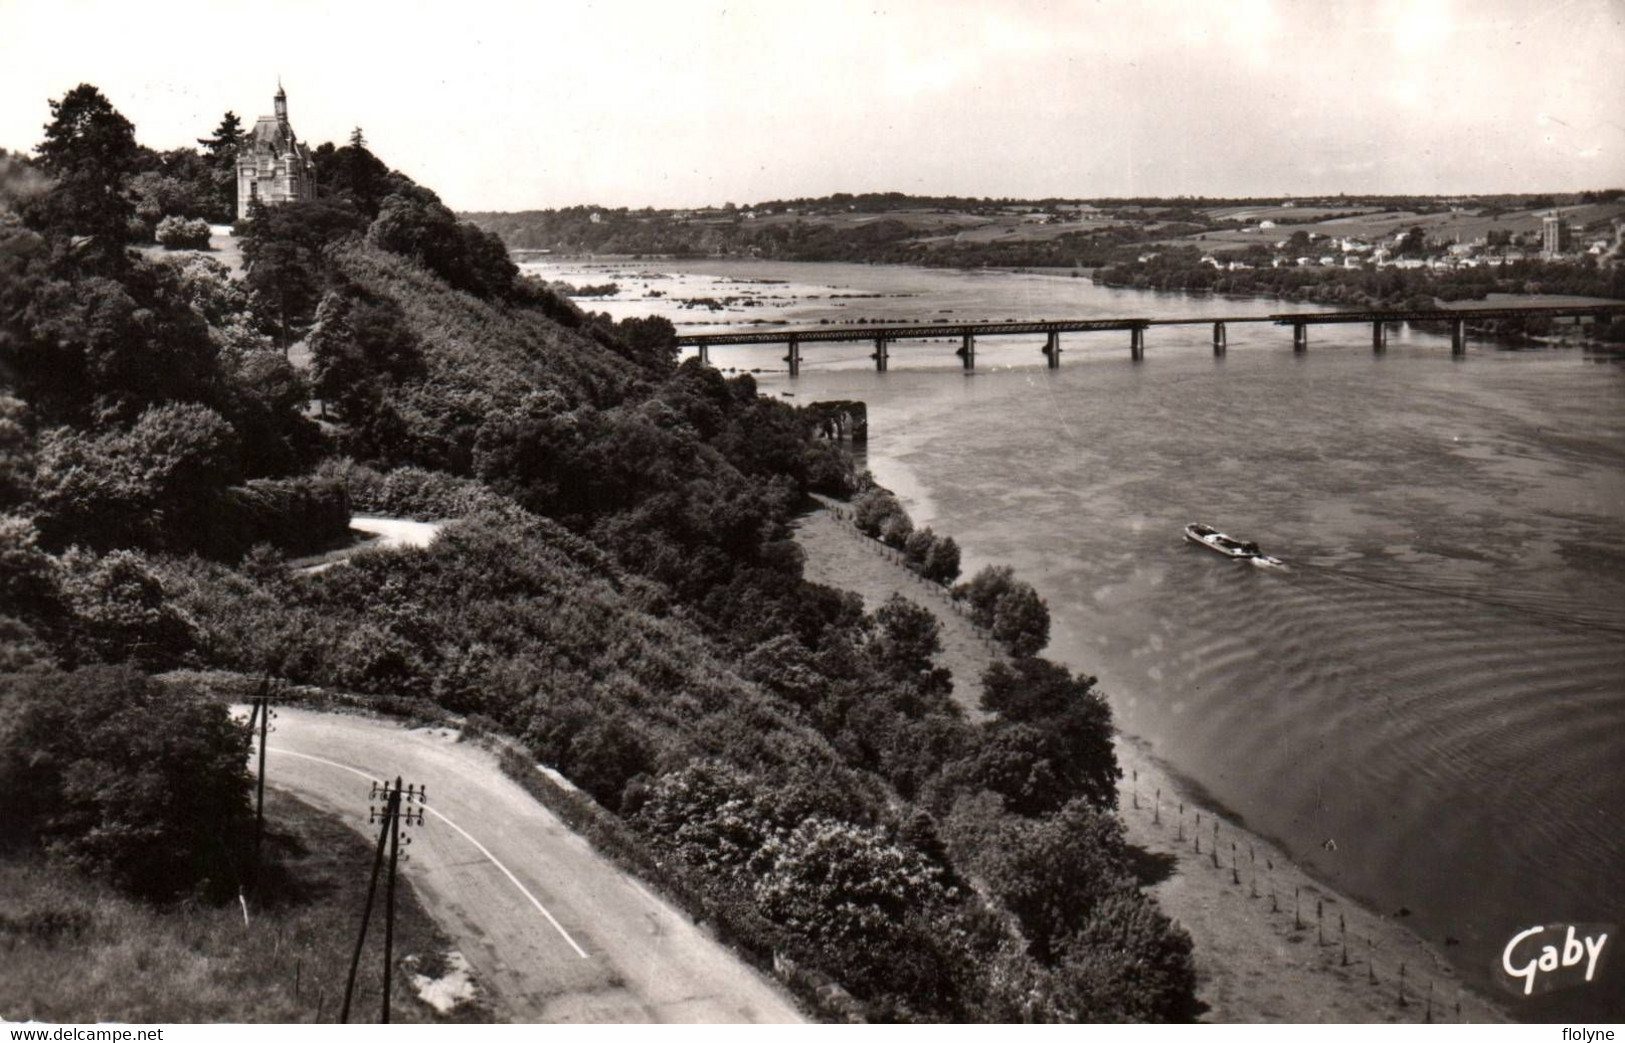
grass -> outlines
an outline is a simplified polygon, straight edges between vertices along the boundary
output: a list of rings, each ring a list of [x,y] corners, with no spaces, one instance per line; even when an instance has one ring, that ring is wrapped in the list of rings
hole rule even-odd
[[[372,861],[372,847],[341,822],[283,795],[267,791],[266,892],[247,929],[238,903],[216,906],[194,900],[161,907],[133,900],[102,884],[30,855],[0,860],[0,1017],[8,1021],[166,1023],[279,1023],[336,1021]],[[403,961],[415,955],[420,969],[442,964],[448,945],[403,879],[397,886],[391,1020],[404,1023],[489,1021],[492,1012],[477,1001],[440,1016],[416,997]],[[380,1014],[382,933],[380,893],[358,976],[351,1021],[375,1022]]]

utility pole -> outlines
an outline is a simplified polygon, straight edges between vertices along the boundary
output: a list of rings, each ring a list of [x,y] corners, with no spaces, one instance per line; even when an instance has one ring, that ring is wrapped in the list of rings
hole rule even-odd
[[[380,1024],[388,1024],[390,1020],[390,1000],[392,977],[393,931],[395,912],[395,892],[400,841],[401,779],[397,776],[394,793],[391,801],[388,827],[390,831],[390,854],[388,880],[385,895],[385,912]]]
[[[257,724],[258,733],[256,795],[256,811],[251,882],[257,899],[261,873],[267,738],[269,730],[269,720],[272,715],[270,694],[271,680],[268,672],[262,679],[258,695],[254,698],[248,729],[252,740]]]
[[[383,800],[382,807],[369,804],[369,823],[380,826],[362,919],[349,970],[339,1023],[347,1023],[361,956],[373,906],[387,840],[389,850],[389,863],[385,894],[384,946],[382,976],[381,1024],[390,1022],[390,995],[392,982],[394,897],[401,843],[400,826],[422,826],[424,818],[421,805],[426,803],[426,787],[404,786],[398,775],[392,787],[389,783],[373,783],[368,800]]]

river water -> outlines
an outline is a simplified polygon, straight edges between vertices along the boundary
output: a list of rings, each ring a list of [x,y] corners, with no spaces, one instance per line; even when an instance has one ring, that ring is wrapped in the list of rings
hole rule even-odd
[[[975,374],[961,374],[952,343],[892,345],[890,373],[874,374],[867,344],[805,346],[801,379],[783,374],[783,346],[712,349],[713,365],[760,370],[762,388],[803,402],[852,397],[869,403],[868,465],[924,521],[962,542],[967,573],[988,562],[1009,563],[1049,601],[1055,630],[1046,654],[1100,677],[1120,724],[1251,828],[1274,838],[1331,885],[1407,922],[1445,951],[1468,981],[1487,986],[1507,942],[1521,929],[1557,921],[1625,923],[1625,363],[1577,349],[1512,350],[1474,342],[1465,358],[1451,358],[1448,338],[1396,329],[1384,355],[1373,355],[1369,327],[1311,327],[1309,352],[1294,356],[1287,329],[1232,325],[1227,357],[1213,358],[1207,327],[1150,330],[1144,363],[1130,362],[1126,332],[1066,335],[1061,369],[1045,371],[1038,337],[980,340]],[[747,328],[740,323],[1240,314],[1288,310],[1276,302],[1222,301],[1101,288],[1064,274],[965,273],[846,265],[661,262],[662,279],[637,280],[630,266],[591,270],[546,266],[550,277],[621,284],[617,299],[584,304],[620,315],[661,311],[693,331]],[[1616,960],[1596,984],[1512,1004],[1520,1018],[1625,1018],[1625,975]],[[1182,526],[1196,519],[1258,543],[1289,565],[1283,572],[1232,562],[1181,542]],[[723,311],[678,302],[736,297]]]

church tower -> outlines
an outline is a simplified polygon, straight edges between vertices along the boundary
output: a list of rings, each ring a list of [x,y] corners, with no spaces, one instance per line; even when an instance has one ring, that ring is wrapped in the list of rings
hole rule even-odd
[[[258,116],[253,130],[240,147],[237,162],[237,215],[239,219],[247,217],[252,202],[257,201],[268,206],[288,202],[312,200],[316,198],[315,167],[308,148],[298,140],[289,122],[286,93],[279,81],[274,100],[274,116]]]

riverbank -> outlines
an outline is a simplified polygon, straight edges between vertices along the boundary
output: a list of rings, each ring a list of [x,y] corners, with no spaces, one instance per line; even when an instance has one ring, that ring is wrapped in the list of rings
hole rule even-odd
[[[1396,920],[1376,913],[1315,881],[1272,842],[1237,826],[1137,740],[1120,735],[1116,747],[1123,774],[1119,804],[1129,842],[1143,851],[1149,890],[1167,914],[1188,929],[1195,943],[1199,1000],[1207,1007],[1203,1019],[1215,1023],[1303,1022],[1508,1022],[1502,1010],[1463,985],[1443,956]],[[807,555],[806,576],[813,581],[857,592],[871,610],[896,592],[935,613],[943,626],[941,663],[955,673],[955,699],[976,718],[980,675],[998,652],[937,585],[923,582],[900,563],[895,553],[822,507],[800,519],[795,537]],[[1214,824],[1218,825],[1217,867],[1214,856]]]

